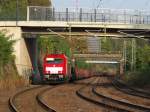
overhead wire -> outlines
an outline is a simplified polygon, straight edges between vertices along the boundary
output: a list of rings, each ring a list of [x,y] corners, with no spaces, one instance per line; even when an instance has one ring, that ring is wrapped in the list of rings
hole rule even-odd
[[[125,31],[131,31],[129,30],[120,30],[117,32],[125,36],[126,37],[132,37],[140,39],[147,41],[150,41],[147,39],[145,39],[143,35],[140,36],[133,34],[126,33]],[[137,34],[137,33],[136,32],[136,34]]]
[[[97,7],[97,9],[100,7],[102,0],[99,0]]]

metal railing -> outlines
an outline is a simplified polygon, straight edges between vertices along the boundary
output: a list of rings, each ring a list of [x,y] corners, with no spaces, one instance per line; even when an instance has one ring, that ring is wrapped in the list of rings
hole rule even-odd
[[[29,21],[61,21],[78,22],[102,22],[115,23],[132,24],[150,24],[150,12],[146,11],[136,10],[111,9],[93,9],[81,8],[77,9],[73,8],[65,8],[61,9],[57,8],[41,7],[35,6],[32,6],[28,7],[28,14],[26,15],[30,16],[28,18]]]
[[[54,21],[81,22],[96,22],[113,23],[132,24],[150,24],[150,11],[135,10],[119,9],[97,9],[79,8],[55,8],[36,6],[28,6],[27,9],[19,7],[18,10],[20,11],[17,11],[17,9],[13,11],[9,11],[9,13],[8,13],[4,10],[0,9],[0,21]]]

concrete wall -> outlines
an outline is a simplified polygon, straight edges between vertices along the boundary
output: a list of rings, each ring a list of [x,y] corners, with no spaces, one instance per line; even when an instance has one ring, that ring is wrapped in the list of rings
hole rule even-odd
[[[110,28],[114,29],[112,28],[121,29],[137,29],[141,30],[141,29],[145,30],[149,30],[150,28],[150,24],[132,24],[116,23],[112,23],[104,22],[106,23],[100,22],[73,22],[57,21],[17,21],[19,22],[13,21],[0,21],[0,25],[2,28],[2,26],[6,27],[4,26],[10,26],[14,27],[12,26],[28,27],[57,27],[55,28],[60,27],[68,27],[72,26],[71,27],[92,28],[109,28],[112,29]]]
[[[22,75],[26,75],[25,71],[26,72],[28,72],[28,70],[32,68],[32,66],[28,51],[26,46],[24,38],[22,38],[22,34],[21,27],[0,27],[0,31],[5,31],[6,33],[6,35],[12,35],[12,39],[13,39],[17,40],[14,46],[14,53],[16,57],[15,61],[18,71],[19,74]]]

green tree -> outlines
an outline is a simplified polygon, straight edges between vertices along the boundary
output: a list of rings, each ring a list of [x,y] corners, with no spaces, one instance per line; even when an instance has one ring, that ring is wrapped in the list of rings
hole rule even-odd
[[[38,43],[39,57],[40,65],[43,59],[46,54],[52,54],[56,53],[61,54],[63,53],[64,54],[68,57],[72,56],[71,55],[70,51],[70,47],[67,40],[63,38],[56,36],[44,36],[40,38],[38,38]]]
[[[50,0],[28,0],[28,4],[31,6],[50,6],[51,4]]]
[[[1,0],[0,5],[0,20],[16,20],[17,18],[17,4],[16,2],[17,0]],[[27,5],[27,0],[18,0],[18,18],[20,20],[24,20],[26,19]]]
[[[13,63],[14,59],[13,50],[14,52],[13,45],[15,41],[10,39],[11,38],[2,33],[0,33],[0,74],[2,77],[4,70],[5,66],[11,63]]]
[[[137,66],[139,70],[143,70],[149,68],[150,70],[150,46],[146,44],[143,48],[138,48],[137,57]]]
[[[137,39],[136,42],[136,61],[135,65],[136,67],[136,71],[128,71],[131,69],[129,69],[131,65],[130,61],[131,59],[131,42],[128,42],[127,59],[128,57],[129,62],[127,64],[128,72],[125,76],[125,80],[127,80],[129,84],[137,86],[142,86],[149,85],[150,83],[150,47],[149,43],[140,39],[141,40]]]

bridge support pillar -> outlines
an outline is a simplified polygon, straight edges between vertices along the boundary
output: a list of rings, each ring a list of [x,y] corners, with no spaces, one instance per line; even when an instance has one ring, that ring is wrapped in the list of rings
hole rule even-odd
[[[6,35],[7,36],[11,35],[11,39],[17,40],[16,41],[15,45],[14,43],[14,48],[15,62],[19,75],[23,75],[21,76],[28,75],[26,74],[30,71],[28,70],[31,70],[32,66],[28,51],[26,45],[24,38],[22,38],[22,32],[21,27],[0,27],[0,31],[4,32],[2,31],[4,31]]]
[[[38,45],[37,38],[31,37],[29,38],[25,38],[26,45],[28,50],[32,65],[33,69],[32,78],[32,82],[35,83],[41,82],[42,76],[41,78],[40,72],[42,72],[38,70],[42,70],[41,67],[38,66]]]

